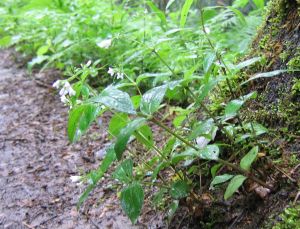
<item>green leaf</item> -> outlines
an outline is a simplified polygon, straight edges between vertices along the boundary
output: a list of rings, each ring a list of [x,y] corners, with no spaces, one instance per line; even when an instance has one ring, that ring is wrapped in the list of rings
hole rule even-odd
[[[126,214],[130,219],[132,223],[136,222],[139,215],[140,215],[144,200],[144,192],[141,185],[140,184],[136,182],[128,186],[122,190],[121,195],[121,204],[122,208]]]
[[[181,11],[180,26],[182,29],[185,26],[188,14],[189,11],[192,4],[193,4],[193,0],[186,0]]]
[[[100,110],[101,109],[97,106],[92,104],[83,104],[72,109],[69,114],[68,127],[68,135],[71,142],[74,142],[78,140],[86,131],[91,124],[96,118]]]
[[[225,108],[225,116],[226,118],[224,119],[228,119],[233,117],[236,116],[237,113],[240,109],[244,103],[244,101],[237,99],[235,100],[233,100],[228,103]]]
[[[233,100],[228,103],[225,108],[225,111],[224,120],[228,120],[229,119],[235,117],[242,106],[247,100],[254,98],[256,98],[257,94],[257,92],[255,91],[243,96],[242,96],[238,99]]]
[[[166,10],[176,1],[174,0],[169,0],[166,6]]]
[[[178,200],[174,200],[169,206],[169,209],[167,214],[168,216],[168,222],[170,223],[175,213],[178,208],[179,204],[179,201]]]
[[[221,163],[217,163],[219,164],[214,164],[216,165],[212,166],[211,170],[211,174],[213,178],[215,177],[218,171],[222,166],[222,164]]]
[[[201,159],[208,160],[217,160],[219,157],[219,147],[216,145],[208,145],[203,149],[199,151],[201,152],[198,152],[198,154]]]
[[[113,137],[115,137],[119,134],[121,129],[125,127],[129,121],[128,115],[123,113],[116,113],[110,120],[108,130],[109,130],[109,134]]]
[[[200,88],[199,90],[199,94],[196,101],[198,104],[204,100],[205,98],[209,93],[217,84],[219,82],[220,78],[212,78],[214,77],[210,78],[208,82],[203,84]]]
[[[249,171],[252,163],[253,163],[257,156],[259,149],[259,148],[260,147],[256,146],[252,148],[242,159],[240,163],[240,167],[244,169],[245,170]]]
[[[224,197],[225,200],[229,199],[239,188],[247,178],[245,176],[241,175],[236,175],[236,176],[232,178],[225,192]]]
[[[265,4],[264,0],[253,0],[254,3],[258,9],[260,9],[264,8],[264,2]]]
[[[41,56],[47,53],[49,49],[49,46],[45,45],[46,46],[41,46],[37,51],[37,55],[40,56]]]
[[[117,138],[114,149],[115,149],[116,155],[118,160],[120,160],[124,151],[125,151],[127,143],[128,143],[130,137],[133,133],[135,131],[146,122],[146,119],[144,118],[137,118],[129,123],[122,129],[117,137]]]
[[[242,8],[246,6],[248,4],[249,0],[235,0],[233,4],[233,7],[236,8]]]
[[[100,94],[100,95],[94,97],[89,100],[89,102],[100,103],[108,107],[109,108],[114,109],[118,111],[130,114],[136,114],[136,112],[133,105],[131,100],[128,94],[120,90],[119,90],[112,86],[109,86],[103,90]]]
[[[180,180],[173,183],[170,192],[171,196],[175,199],[180,199],[185,197],[188,196],[190,189],[190,188],[186,181]]]
[[[101,164],[98,169],[94,172],[95,174],[96,175],[92,176],[92,181],[93,183],[88,186],[82,195],[81,195],[77,204],[77,207],[78,209],[87,198],[90,193],[96,186],[96,185],[106,172],[110,166],[116,158],[116,156],[113,145],[112,145],[106,149],[106,154]]]
[[[261,60],[261,57],[255,57],[250,59],[249,59],[245,61],[241,62],[237,65],[234,67],[239,70],[249,66]]]
[[[162,26],[163,25],[167,25],[167,22],[164,12],[163,12],[151,1],[146,1],[147,4],[156,15],[160,18]]]
[[[254,123],[248,123],[243,126],[250,132],[256,136],[258,136],[268,132],[268,129],[262,125],[256,122],[252,122]],[[254,134],[253,132],[254,129]]]
[[[153,88],[145,93],[142,98],[141,105],[140,103],[140,108],[141,112],[147,115],[151,115],[152,114],[158,110],[161,103],[163,99],[167,89],[167,85],[163,85],[161,86],[160,86]]]
[[[0,41],[0,47],[5,48],[9,46],[10,46],[12,39],[12,37],[10,36],[5,36],[1,38]]]
[[[217,185],[225,182],[229,180],[233,177],[233,175],[227,174],[222,174],[224,175],[217,176],[214,178],[210,185],[210,189],[213,189],[215,185]]]
[[[151,148],[154,144],[152,131],[150,127],[146,125],[145,125],[141,127],[136,131],[135,135],[138,141],[145,145],[146,147]]]
[[[262,73],[259,73],[255,75],[249,79],[243,82],[241,85],[243,85],[253,80],[261,78],[270,78],[281,74],[285,72],[287,72],[287,70],[276,70],[274,71]]]
[[[113,177],[124,183],[128,183],[132,181],[133,177],[133,161],[130,159],[126,159],[118,166],[116,170],[113,174]]]
[[[204,136],[210,139],[212,139],[213,136],[212,135],[214,132],[216,127],[214,123],[213,119],[208,119],[206,120],[205,120],[195,124],[193,127],[192,131],[188,138],[190,139],[188,140],[193,140],[200,136]]]

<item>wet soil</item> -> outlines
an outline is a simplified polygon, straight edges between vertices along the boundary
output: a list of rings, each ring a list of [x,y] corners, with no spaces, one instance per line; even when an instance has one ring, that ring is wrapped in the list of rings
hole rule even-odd
[[[104,150],[109,143],[105,130],[98,125],[94,125],[88,133],[79,143],[70,144],[67,138],[66,127],[68,111],[61,103],[57,94],[51,87],[52,83],[59,77],[55,71],[34,74],[30,77],[24,68],[15,68],[16,64],[11,61],[11,51],[1,51],[0,52],[0,228],[85,228],[159,228],[159,222],[153,213],[149,214],[145,213],[143,217],[148,225],[139,223],[134,227],[124,215],[119,206],[119,201],[115,192],[112,188],[114,182],[110,180],[102,181],[78,212],[76,206],[79,197],[85,187],[71,182],[70,176],[82,174],[96,168],[99,164],[104,155]],[[102,122],[106,122],[105,117]]]

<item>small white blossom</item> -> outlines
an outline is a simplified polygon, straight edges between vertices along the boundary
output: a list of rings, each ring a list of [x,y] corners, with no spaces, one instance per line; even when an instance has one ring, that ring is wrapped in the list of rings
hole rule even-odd
[[[62,81],[58,80],[54,82],[52,86],[57,89],[60,87],[61,83],[61,82]]]
[[[207,34],[211,33],[210,32],[210,31],[209,27],[205,26],[204,29]]]
[[[115,73],[114,69],[110,67],[109,68],[109,69],[107,73],[111,75],[113,77]]]
[[[71,176],[70,178],[73,183],[76,183],[80,181],[82,177],[80,176]]]
[[[74,96],[76,93],[73,89],[68,81],[66,81],[64,85],[60,91],[59,93],[61,97],[62,96],[64,95],[64,96],[69,94],[70,96]]]
[[[112,39],[104,39],[106,40],[102,40],[102,41],[97,43],[97,44],[100,48],[107,49],[111,46],[112,42]]]
[[[92,62],[93,61],[89,60],[86,65],[88,68],[91,64]]]
[[[75,96],[76,94],[75,90],[71,87],[70,87],[68,92],[70,96]]]
[[[119,79],[123,79],[124,78],[124,74],[119,72],[117,73],[117,77],[115,78]]]
[[[65,97],[67,96],[63,95],[60,97],[62,103],[66,104],[70,101]]]

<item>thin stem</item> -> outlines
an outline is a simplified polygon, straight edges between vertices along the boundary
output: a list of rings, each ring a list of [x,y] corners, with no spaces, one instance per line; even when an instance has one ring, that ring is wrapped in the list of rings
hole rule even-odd
[[[243,169],[229,162],[222,159],[217,159],[216,161],[233,169],[239,172],[247,177],[252,180],[265,187],[269,189],[272,189],[272,187],[268,185],[264,182],[258,178],[256,177],[246,170]],[[195,146],[185,139],[171,130],[170,128],[166,126],[158,120],[153,117],[150,121],[151,121],[178,139],[188,146],[198,151],[200,150],[199,148]]]

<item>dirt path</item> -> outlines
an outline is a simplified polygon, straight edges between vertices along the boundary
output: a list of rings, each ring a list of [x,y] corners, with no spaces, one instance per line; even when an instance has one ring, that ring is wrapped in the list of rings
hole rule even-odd
[[[55,92],[48,88],[39,85],[27,76],[25,69],[16,69],[10,60],[10,52],[1,50],[0,55],[0,228],[123,228],[134,228],[119,208],[119,202],[111,187],[112,183],[107,182],[102,184],[85,203],[80,212],[76,211],[76,203],[83,188],[71,182],[70,176],[96,168],[102,156],[103,149],[107,143],[105,132],[96,126],[79,143],[72,145],[68,142],[66,135],[67,110],[61,103]],[[50,86],[56,77],[54,73],[49,72],[45,74],[34,75]]]

